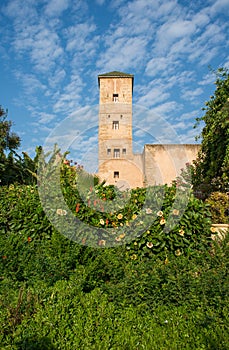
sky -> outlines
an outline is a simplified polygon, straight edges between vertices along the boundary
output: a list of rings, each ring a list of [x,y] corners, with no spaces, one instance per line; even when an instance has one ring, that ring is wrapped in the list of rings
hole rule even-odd
[[[21,147],[19,152],[26,151],[32,158],[35,154],[35,148],[40,145],[49,149],[56,141],[62,152],[69,151],[69,158],[85,166],[86,170],[96,172],[98,147],[98,106],[99,98],[98,75],[116,70],[134,75],[133,106],[133,146],[135,152],[141,152],[145,143],[196,143],[195,137],[200,133],[203,124],[194,130],[195,118],[204,115],[202,109],[215,90],[215,76],[212,71],[220,67],[229,67],[229,0],[134,0],[130,1],[126,0],[2,0],[0,6],[0,104],[4,109],[8,109],[8,117],[13,123],[13,130],[21,137]]]

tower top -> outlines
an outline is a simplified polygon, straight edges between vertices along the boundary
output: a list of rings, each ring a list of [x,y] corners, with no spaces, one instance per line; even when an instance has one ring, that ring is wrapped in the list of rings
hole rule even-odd
[[[110,72],[98,75],[98,82],[100,86],[100,78],[126,78],[124,77],[128,78],[132,78],[132,83],[134,80],[134,75],[118,71],[114,71]]]
[[[113,71],[111,72],[110,72],[98,75],[98,78],[103,77],[133,77],[131,78],[135,77],[131,74],[126,73],[118,71]]]

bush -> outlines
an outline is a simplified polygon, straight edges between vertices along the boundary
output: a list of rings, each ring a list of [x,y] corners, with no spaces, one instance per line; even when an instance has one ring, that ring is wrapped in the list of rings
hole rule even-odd
[[[228,224],[229,222],[229,193],[213,192],[207,199],[205,202],[209,205],[213,223],[216,224]]]
[[[135,238],[127,247],[130,258],[134,260],[140,259],[148,257],[151,258],[155,255],[159,256],[163,259],[167,258],[167,254],[172,252],[175,256],[194,254],[198,254],[211,246],[211,225],[210,214],[206,205],[191,194],[187,202],[187,195],[181,196],[180,197],[174,208],[174,203],[176,192],[175,186],[170,187],[164,186],[164,196],[161,209],[156,214],[149,208],[144,209],[149,213],[148,218],[152,222],[148,229],[140,235]],[[155,202],[155,192],[152,188],[152,196]],[[151,219],[152,215],[157,217],[153,220]],[[186,208],[183,214],[181,215],[182,210],[186,207]]]

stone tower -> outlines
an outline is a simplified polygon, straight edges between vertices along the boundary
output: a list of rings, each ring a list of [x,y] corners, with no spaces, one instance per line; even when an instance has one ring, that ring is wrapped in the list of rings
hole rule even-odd
[[[100,95],[99,104],[99,176],[101,180],[105,180],[107,184],[113,184],[123,189],[143,186],[142,164],[136,165],[136,158],[132,150],[132,105],[133,85],[134,79],[133,75],[115,71],[108,73],[99,75],[98,79]]]

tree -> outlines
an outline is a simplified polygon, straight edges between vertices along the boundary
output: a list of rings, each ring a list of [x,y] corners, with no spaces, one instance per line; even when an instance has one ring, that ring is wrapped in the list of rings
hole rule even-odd
[[[0,180],[2,185],[6,184],[11,183],[13,179],[16,175],[15,166],[16,166],[15,161],[15,150],[19,148],[21,140],[17,134],[11,131],[12,123],[11,121],[7,120],[8,112],[3,109],[0,104]]]
[[[20,145],[21,140],[20,139],[18,135],[13,132],[11,132],[12,122],[7,120],[8,115],[8,111],[3,109],[1,105],[0,106],[0,156],[2,157],[5,153],[5,151],[9,151],[11,152],[17,149]]]
[[[202,137],[201,148],[196,161],[195,162],[195,172],[194,185],[197,187],[202,184],[208,187],[210,192],[217,190],[224,192],[229,191],[229,73],[228,69],[220,68],[215,72],[216,76],[216,89],[213,96],[211,96],[209,101],[204,104],[207,106],[202,109],[206,112],[202,117],[196,119],[197,121],[195,128],[202,120],[205,124],[199,137]]]

